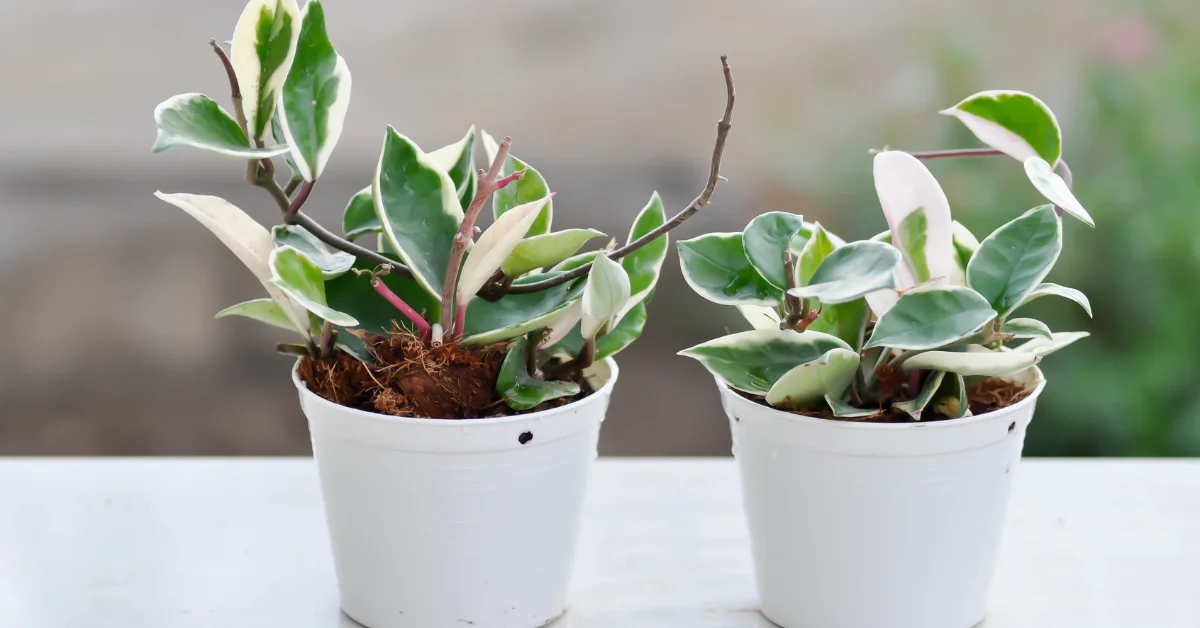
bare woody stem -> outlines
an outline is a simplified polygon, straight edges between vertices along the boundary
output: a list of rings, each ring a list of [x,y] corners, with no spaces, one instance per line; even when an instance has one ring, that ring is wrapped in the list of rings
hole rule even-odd
[[[908,153],[918,159],[927,160],[949,158],[1000,156],[1006,154],[999,150],[991,148],[968,148],[964,149],[957,149],[915,152]],[[870,149],[869,153],[873,155],[892,149],[884,148],[886,149]]]
[[[460,337],[463,330],[457,319],[452,318],[454,314],[453,310],[456,303],[456,295],[458,275],[463,257],[472,239],[475,223],[484,205],[494,192],[501,187],[498,179],[507,159],[511,143],[511,137],[505,137],[500,143],[496,154],[487,172],[480,171],[476,193],[464,214],[459,231],[454,237],[445,273],[442,295],[441,322],[455,320],[455,327],[444,331],[452,338]],[[512,180],[511,175],[504,180],[505,185]],[[459,310],[466,309],[460,305]],[[515,179],[522,178],[516,175]],[[466,314],[460,311],[460,315]]]
[[[711,160],[709,176],[704,189],[688,206],[662,225],[630,243],[609,253],[609,259],[618,260],[643,247],[679,226],[710,203],[710,199],[719,181],[725,180],[720,174],[721,162],[731,124],[731,117],[735,101],[735,89],[731,70],[726,55],[722,55],[721,60],[727,93],[727,102],[723,117],[717,122],[717,135]],[[589,263],[569,272],[541,281],[511,286],[507,292],[511,294],[523,294],[536,292],[569,282],[589,273],[592,265]]]

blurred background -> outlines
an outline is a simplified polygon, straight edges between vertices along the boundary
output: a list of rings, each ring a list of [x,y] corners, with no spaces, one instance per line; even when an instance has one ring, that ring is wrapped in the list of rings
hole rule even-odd
[[[886,228],[874,194],[868,148],[934,149],[979,145],[960,124],[935,112],[983,88],[1021,89],[1041,96],[1058,114],[1078,196],[1097,221],[1097,230],[1067,220],[1064,254],[1049,280],[1082,289],[1093,301],[1095,321],[1066,300],[1041,299],[1027,311],[1057,330],[1090,330],[1093,336],[1042,363],[1049,380],[1025,449],[1030,455],[1200,455],[1200,109],[1200,4],[1167,1],[1068,0],[991,3],[947,0],[784,2],[511,0],[501,3],[327,0],[330,35],[355,76],[345,135],[305,211],[334,228],[349,197],[368,183],[388,122],[429,150],[458,140],[471,123],[514,139],[514,154],[540,169],[556,192],[556,228],[591,226],[620,237],[656,188],[673,213],[700,192],[724,95],[717,55],[730,54],[739,100],[714,205],[672,234],[685,239],[713,230],[738,230],[760,212],[778,209],[801,213],[848,239],[868,237]],[[22,3],[0,1],[0,310],[0,454],[304,454],[310,447],[288,372],[291,362],[271,349],[282,333],[250,321],[212,318],[227,305],[263,294],[255,279],[203,227],[151,195],[156,190],[222,195],[269,225],[278,215],[267,195],[242,183],[242,162],[182,148],[151,156],[154,105],[175,94],[200,90],[226,104],[228,84],[207,40],[229,38],[243,0]],[[702,367],[674,352],[725,332],[747,328],[734,311],[702,301],[683,283],[672,251],[642,339],[620,357],[622,373],[602,435],[602,455],[728,455],[728,431],[713,383]],[[1039,201],[1015,159],[988,159],[931,162],[958,219],[981,237]]]

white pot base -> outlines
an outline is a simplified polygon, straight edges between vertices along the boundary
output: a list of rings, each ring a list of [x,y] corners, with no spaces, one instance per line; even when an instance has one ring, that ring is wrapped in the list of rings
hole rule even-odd
[[[1007,408],[975,417],[939,422],[899,424],[862,423],[805,417],[782,412],[746,399],[718,382],[732,431],[763,614],[783,628],[970,628],[984,620],[1013,474],[1020,459],[1025,434],[1042,381],[1028,398]]]
[[[547,411],[502,418],[455,420],[399,418],[351,409],[315,396],[297,379],[302,408],[308,419],[332,544],[342,608],[349,617],[370,628],[540,628],[564,613],[588,472],[596,454],[597,437],[617,374],[615,362],[607,361],[592,370],[596,391],[581,401]]]

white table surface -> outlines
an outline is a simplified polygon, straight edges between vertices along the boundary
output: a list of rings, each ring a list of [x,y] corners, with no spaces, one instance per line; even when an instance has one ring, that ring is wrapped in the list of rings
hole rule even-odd
[[[0,628],[355,628],[359,626],[340,613],[314,468],[309,458],[130,458],[122,459],[0,459]],[[1026,460],[1019,472],[988,628],[1200,628],[1200,461],[1082,461]],[[592,475],[571,608],[554,628],[766,628],[772,625],[758,613],[735,468],[732,459],[602,459]]]

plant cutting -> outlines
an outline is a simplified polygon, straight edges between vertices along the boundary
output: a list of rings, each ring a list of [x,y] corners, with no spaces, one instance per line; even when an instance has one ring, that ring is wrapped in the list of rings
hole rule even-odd
[[[563,613],[585,482],[617,369],[613,357],[640,336],[668,246],[668,233],[709,204],[716,185],[735,99],[730,67],[722,56],[726,98],[705,188],[687,207],[669,219],[657,193],[637,215],[625,241],[579,252],[605,234],[591,229],[552,229],[556,201],[541,173],[511,152],[511,138],[497,140],[472,126],[458,142],[427,152],[389,125],[374,172],[363,174],[364,188],[347,201],[339,236],[305,213],[343,130],[353,84],[349,67],[331,43],[321,2],[311,0],[301,9],[294,0],[250,0],[236,23],[228,48],[210,39],[231,88],[229,111],[204,94],[175,95],[157,107],[155,152],[184,145],[233,159],[249,184],[263,189],[282,217],[270,231],[236,205],[216,196],[157,193],[159,198],[185,211],[214,233],[258,278],[268,295],[231,306],[216,315],[249,317],[295,334],[277,350],[299,357],[292,373],[310,429],[332,540],[342,606],[348,615],[371,628],[460,626],[524,628],[543,625]],[[485,230],[479,219],[488,205],[495,220]],[[476,145],[486,157],[486,168],[476,169]]]
[[[753,328],[683,350],[714,374],[730,424],[741,475],[763,613],[780,626],[966,628],[983,620],[1012,477],[1044,378],[1036,365],[1044,357],[1088,335],[1084,332],[1054,332],[1038,320],[1021,316],[1023,306],[1045,295],[1071,299],[1091,315],[1089,300],[1077,290],[1045,281],[1062,249],[1063,213],[1092,227],[1092,219],[1072,192],[1057,119],[1041,100],[1019,91],[990,91],[973,95],[943,113],[960,119],[988,148],[927,152],[874,151],[874,182],[889,229],[868,240],[847,243],[818,223],[787,212],[768,212],[753,219],[741,233],[715,233],[677,243],[685,280],[702,298],[737,307]],[[1020,214],[980,241],[951,215],[948,198],[922,161],[926,159],[1006,155],[1019,159],[1033,187],[1050,202]]]

